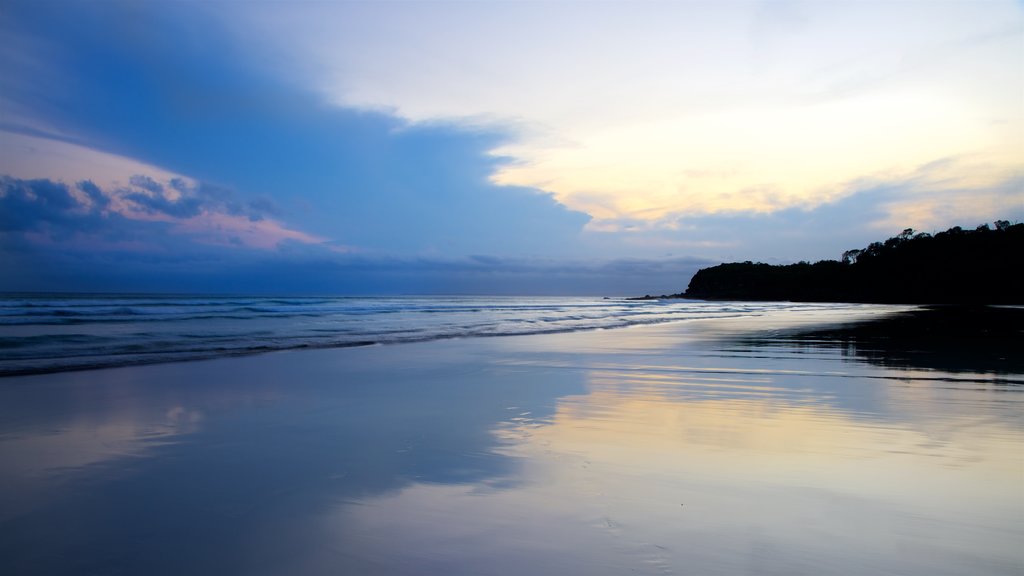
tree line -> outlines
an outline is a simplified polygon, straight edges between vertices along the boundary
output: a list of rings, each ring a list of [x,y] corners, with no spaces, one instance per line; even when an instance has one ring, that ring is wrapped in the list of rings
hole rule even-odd
[[[955,303],[1024,304],[1024,275],[1021,271],[1024,252],[1024,224],[1000,220],[991,225],[984,224],[970,231],[957,226],[933,235],[908,229],[883,242],[875,242],[864,248],[845,251],[841,259],[781,265],[748,262],[723,264],[699,270],[694,276],[682,297],[715,300],[769,300],[886,303]]]

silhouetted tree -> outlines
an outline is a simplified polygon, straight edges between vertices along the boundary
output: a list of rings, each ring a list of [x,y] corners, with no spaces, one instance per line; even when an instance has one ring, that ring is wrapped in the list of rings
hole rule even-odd
[[[873,242],[864,248],[845,251],[840,262],[828,260],[811,264],[807,262],[782,266],[748,262],[727,264],[700,270],[693,278],[684,296],[694,298],[723,299],[832,301],[929,303],[1024,303],[1024,282],[1019,274],[1009,272],[1019,267],[1024,248],[1024,224],[998,220],[993,227],[982,225],[969,232],[958,226],[937,234],[919,233],[909,228],[883,242]]]
[[[852,249],[844,252],[842,256],[842,263],[847,265],[855,263],[862,252],[862,250],[858,249]]]

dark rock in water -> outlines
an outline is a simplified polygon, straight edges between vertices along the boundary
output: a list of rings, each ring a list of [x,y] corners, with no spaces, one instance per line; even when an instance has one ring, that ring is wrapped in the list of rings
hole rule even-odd
[[[641,301],[648,300],[682,299],[687,297],[683,293],[677,293],[679,294],[663,295],[657,296],[647,295],[640,297],[635,297],[627,298],[627,300]]]

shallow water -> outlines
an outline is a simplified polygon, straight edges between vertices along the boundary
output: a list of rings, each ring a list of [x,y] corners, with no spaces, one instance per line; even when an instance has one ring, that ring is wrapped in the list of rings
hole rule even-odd
[[[877,314],[893,307],[852,304],[765,302],[644,301],[574,297],[291,297],[89,294],[0,294],[0,376],[203,359],[290,349],[364,346],[372,344],[430,341],[440,339],[565,332],[702,319],[740,317],[755,318],[766,313],[782,311],[860,314]]]
[[[277,353],[252,357],[1,379],[0,393],[0,572],[15,574],[850,574],[1020,574],[1024,567],[1024,375],[897,368],[871,362],[827,342],[797,342],[785,336],[793,325],[836,320],[830,313],[780,311],[753,319],[722,320],[588,332]]]

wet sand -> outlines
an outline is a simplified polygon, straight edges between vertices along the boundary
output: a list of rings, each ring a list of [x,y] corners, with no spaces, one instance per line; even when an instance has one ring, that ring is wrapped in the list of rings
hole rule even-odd
[[[800,341],[845,347],[851,353],[881,365],[908,368],[915,367],[960,372],[984,372],[1012,376],[1024,373],[1024,307],[961,305],[921,307],[875,320],[808,330],[798,330],[794,335],[794,342]]]
[[[998,364],[1000,346],[1012,346],[1014,330],[989,340],[990,357],[964,352],[970,339],[950,331],[942,345],[911,337],[923,328],[907,328],[902,340],[881,323],[837,330],[844,317],[782,315],[557,335],[473,339],[363,348],[286,352],[251,357],[0,379],[0,572],[7,574],[899,574],[1020,574],[1024,569],[1024,376],[1015,363]],[[917,314],[934,327],[938,315]],[[939,356],[907,351],[941,349]]]

